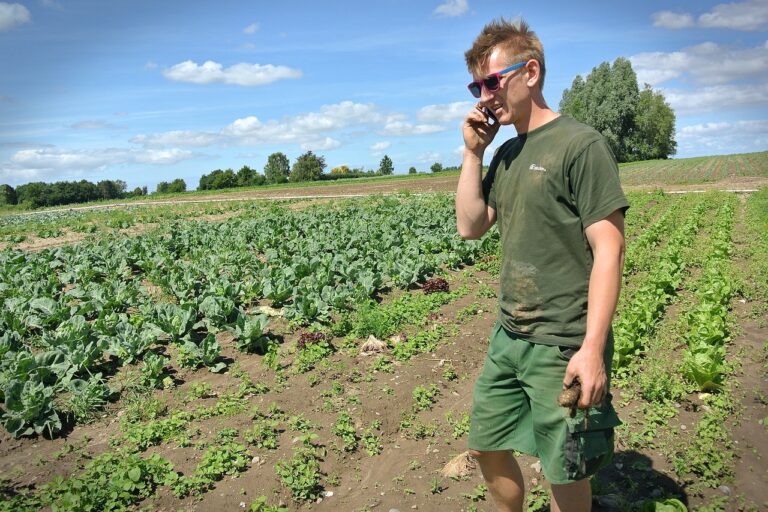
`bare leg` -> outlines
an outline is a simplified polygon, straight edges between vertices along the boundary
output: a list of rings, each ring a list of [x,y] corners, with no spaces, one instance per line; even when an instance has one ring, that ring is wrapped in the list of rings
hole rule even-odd
[[[552,485],[552,499],[551,512],[587,512],[591,511],[591,504],[592,498],[591,491],[591,487],[589,479],[584,479],[569,484],[559,485]]]
[[[490,451],[480,452],[470,449],[470,454],[480,462],[481,471],[499,512],[522,512],[523,508],[524,488],[524,480],[518,464],[509,451]]]

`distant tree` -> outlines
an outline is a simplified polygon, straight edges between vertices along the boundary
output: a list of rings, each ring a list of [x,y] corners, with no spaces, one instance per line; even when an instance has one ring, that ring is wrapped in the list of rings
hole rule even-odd
[[[350,174],[350,170],[348,166],[344,165],[340,165],[342,166],[335,167],[331,169],[330,174],[333,175],[343,175]]]
[[[221,170],[217,169],[208,174],[201,177],[198,188],[200,190],[217,190],[227,188],[233,188],[238,186],[238,182],[237,177],[232,169]]]
[[[435,162],[430,168],[433,173],[438,173],[443,171],[443,167],[441,163]]]
[[[126,196],[131,197],[139,197],[145,195],[144,191],[147,187],[141,188],[143,187],[137,187],[132,191],[127,193]]]
[[[310,150],[298,157],[291,170],[290,177],[290,181],[294,182],[309,181],[314,181],[319,180],[322,173],[326,166],[324,158],[316,155]]]
[[[564,91],[559,107],[560,111],[594,128],[604,136],[619,162],[646,159],[647,155],[655,155],[654,158],[664,158],[676,152],[676,143],[674,139],[674,113],[660,93],[654,93],[649,85],[640,93],[636,75],[628,58],[617,58],[612,66],[607,62],[600,63],[584,80],[580,75],[575,78],[570,89]]]
[[[102,180],[96,184],[100,200],[101,199],[114,199],[123,197],[127,188],[127,184],[121,180]]]
[[[236,185],[241,187],[248,186],[252,186],[256,184],[258,176],[259,176],[256,170],[253,169],[246,165],[245,165],[236,173]]]
[[[9,185],[5,184],[0,185],[0,205],[17,205],[17,197],[15,189]]]
[[[645,84],[644,88],[639,94],[637,110],[635,118],[635,130],[630,140],[631,148],[630,155],[632,160],[665,159],[676,153],[677,145],[675,138],[675,116],[674,112],[660,92],[654,92],[650,84]]]
[[[141,195],[145,196],[148,195],[148,188],[147,186],[143,186],[141,189]]]
[[[173,180],[170,184],[168,192],[173,193],[177,193],[186,192],[187,187],[185,182],[182,178],[178,178]]]
[[[162,182],[158,183],[156,191],[158,193],[180,193],[186,191],[186,184],[184,180],[180,178],[177,178],[170,182]]]
[[[51,183],[35,182],[21,185],[16,188],[17,203],[30,207],[52,206],[93,201],[101,198],[98,186],[85,180],[77,182],[59,182]]]
[[[378,171],[379,174],[385,176],[392,175],[394,170],[392,161],[388,155],[384,155],[380,163]]]
[[[417,174],[417,169],[415,167],[411,166],[409,169],[409,174]]]
[[[264,168],[264,173],[267,183],[283,183],[287,181],[290,173],[290,163],[288,157],[281,152],[277,152],[269,155],[267,163]]]

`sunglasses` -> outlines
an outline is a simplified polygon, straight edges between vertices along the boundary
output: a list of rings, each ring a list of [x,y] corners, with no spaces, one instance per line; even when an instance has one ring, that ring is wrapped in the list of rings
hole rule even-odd
[[[490,93],[499,89],[502,75],[520,68],[528,62],[524,61],[513,65],[498,72],[491,74],[480,80],[474,81],[468,84],[467,87],[470,92],[474,97],[479,98],[481,97],[482,89],[483,85]]]

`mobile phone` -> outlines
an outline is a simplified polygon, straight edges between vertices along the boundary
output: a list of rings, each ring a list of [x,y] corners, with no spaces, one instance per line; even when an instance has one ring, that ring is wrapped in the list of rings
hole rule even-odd
[[[483,111],[486,115],[488,117],[487,124],[491,126],[495,125],[498,121],[497,119],[491,110],[486,107],[483,107]]]

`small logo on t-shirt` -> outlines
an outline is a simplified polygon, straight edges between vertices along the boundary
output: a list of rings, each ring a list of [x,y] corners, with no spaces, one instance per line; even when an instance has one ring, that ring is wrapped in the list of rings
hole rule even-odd
[[[547,172],[547,169],[539,165],[535,164],[531,164],[529,168],[529,170],[541,172]]]

